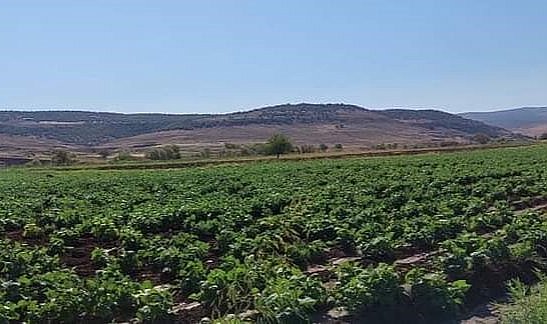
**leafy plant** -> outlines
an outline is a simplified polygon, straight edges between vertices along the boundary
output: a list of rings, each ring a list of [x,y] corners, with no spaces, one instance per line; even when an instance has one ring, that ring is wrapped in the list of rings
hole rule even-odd
[[[412,270],[405,275],[405,283],[409,288],[410,296],[414,309],[418,312],[430,316],[444,316],[454,314],[459,311],[459,307],[463,302],[466,293],[471,286],[464,280],[459,280],[452,282],[447,282],[444,276],[438,273],[427,273],[422,269],[417,268]]]
[[[397,303],[402,293],[399,281],[399,276],[392,267],[385,264],[380,264],[374,268],[362,268],[351,263],[345,263],[337,270],[338,274],[339,285],[336,289],[335,297],[337,305],[344,307],[349,310],[353,311],[369,307],[393,305]]]

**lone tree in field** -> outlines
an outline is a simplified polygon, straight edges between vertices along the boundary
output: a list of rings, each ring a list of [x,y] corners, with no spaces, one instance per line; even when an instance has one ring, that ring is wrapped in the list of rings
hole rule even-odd
[[[67,166],[75,163],[76,161],[75,154],[72,153],[64,150],[55,150],[51,158],[51,162],[53,165],[60,166]]]
[[[275,134],[271,137],[270,137],[267,143],[268,150],[269,154],[276,155],[278,159],[280,155],[281,154],[287,153],[292,150],[293,146],[289,138],[286,136],[282,134]]]

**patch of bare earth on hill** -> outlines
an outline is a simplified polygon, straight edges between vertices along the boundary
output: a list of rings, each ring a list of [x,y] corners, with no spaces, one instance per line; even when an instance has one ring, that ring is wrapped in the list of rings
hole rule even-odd
[[[221,145],[225,143],[244,144],[265,142],[273,134],[279,132],[287,135],[298,145],[310,144],[317,145],[323,143],[331,146],[338,143],[346,147],[368,148],[381,143],[392,143],[407,144],[421,142],[431,142],[442,139],[443,135],[430,133],[399,123],[386,128],[381,127],[381,125],[370,125],[366,126],[349,124],[342,127],[336,124],[302,124],[280,125],[256,125],[204,128],[189,130],[180,130],[166,131],[146,134],[115,140],[100,146],[101,148],[134,147],[151,146],[172,143],[184,146],[189,145],[200,147],[215,145]]]
[[[64,149],[77,151],[79,147],[63,143],[59,141],[39,137],[27,136],[21,136],[0,134],[0,156],[11,157],[27,157],[31,154],[49,153],[51,150],[58,149]]]
[[[514,132],[533,137],[538,136],[538,137],[542,135],[543,134],[547,133],[547,124],[541,124],[537,125],[530,125],[530,126],[511,129]]]

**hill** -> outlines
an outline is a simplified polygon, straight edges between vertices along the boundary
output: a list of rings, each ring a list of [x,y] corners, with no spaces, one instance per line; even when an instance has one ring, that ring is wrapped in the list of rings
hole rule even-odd
[[[10,139],[9,143],[17,143],[17,139],[26,139],[26,146],[33,147],[27,142],[34,140],[41,149],[50,149],[52,145],[70,147],[74,149],[105,148],[110,149],[144,147],[168,143],[173,143],[189,147],[220,144],[228,142],[239,143],[264,142],[273,132],[282,132],[293,138],[297,144],[342,144],[347,147],[369,147],[382,143],[416,144],[449,141],[464,142],[476,134],[482,133],[492,137],[511,137],[511,133],[503,129],[444,112],[432,110],[370,110],[355,105],[337,104],[286,104],[227,114],[129,114],[69,111],[41,111],[31,112],[9,111],[0,112],[0,135]]]
[[[512,131],[530,136],[538,136],[547,132],[547,107],[525,107],[523,108],[519,108],[507,110],[488,112],[471,112],[460,114],[461,117],[471,119],[495,126],[504,128]]]
[[[390,109],[379,112],[385,115],[396,120],[412,123],[414,125],[423,127],[431,130],[444,129],[448,132],[459,132],[470,135],[479,134],[484,134],[493,137],[507,136],[510,133],[500,127],[490,127],[482,122],[443,112],[436,110],[417,110],[395,109]]]
[[[171,129],[185,129],[194,127],[193,122],[207,117],[207,115],[141,114],[128,114],[97,112],[65,111],[40,111],[32,112],[10,111],[2,111],[0,115],[0,133],[5,135],[30,136],[55,140],[71,144],[90,146],[107,142],[114,139]]]

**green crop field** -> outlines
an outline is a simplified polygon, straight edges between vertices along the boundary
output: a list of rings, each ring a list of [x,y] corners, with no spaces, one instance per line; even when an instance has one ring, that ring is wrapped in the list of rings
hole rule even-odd
[[[542,209],[547,209],[547,145],[438,154],[361,159],[262,162],[172,170],[76,171],[9,169],[0,172],[0,322],[95,322],[126,321],[195,323],[207,316],[211,321],[276,323],[329,322],[329,316],[347,315],[348,322],[436,322],[442,318],[454,319],[479,304],[502,295],[507,280],[517,278],[532,283],[537,272],[546,269],[547,227]]]

